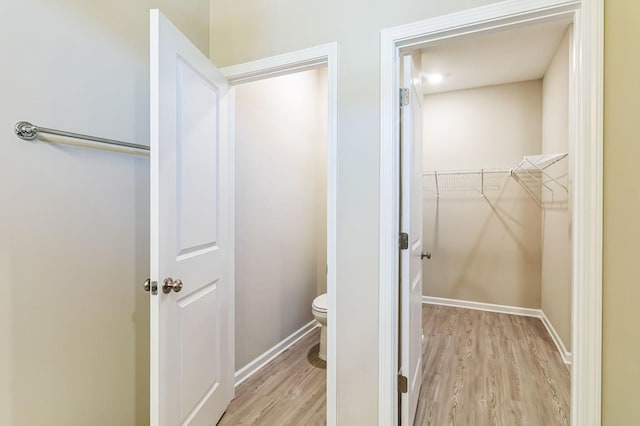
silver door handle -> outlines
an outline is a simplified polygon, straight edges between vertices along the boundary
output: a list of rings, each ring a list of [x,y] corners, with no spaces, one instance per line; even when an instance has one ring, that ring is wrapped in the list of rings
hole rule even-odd
[[[174,280],[170,277],[164,280],[163,285],[163,292],[166,294],[170,293],[173,289],[174,292],[180,292],[183,286],[182,280],[178,279]]]
[[[156,294],[157,290],[157,282],[155,281],[151,281],[151,279],[149,278],[147,278],[144,283],[143,287],[145,291],[150,292],[150,291],[154,294]]]

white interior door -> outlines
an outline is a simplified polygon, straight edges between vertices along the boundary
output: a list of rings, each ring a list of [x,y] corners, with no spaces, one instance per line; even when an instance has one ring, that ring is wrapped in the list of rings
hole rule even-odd
[[[151,281],[157,283],[157,289],[151,297],[151,424],[155,426],[198,425],[215,425],[224,412],[233,395],[233,338],[230,314],[233,301],[231,283],[233,255],[229,230],[230,184],[228,161],[228,84],[223,76],[195,46],[157,10],[151,10],[150,118],[151,129]]]
[[[400,347],[400,373],[408,379],[407,392],[401,394],[401,425],[413,425],[422,381],[422,267],[421,263],[422,243],[422,93],[420,74],[415,65],[420,57],[414,58],[410,55],[405,55],[402,62],[402,86],[405,90],[402,97],[406,105],[401,106],[401,198],[400,231],[408,235],[408,248],[400,251],[400,294],[401,308],[400,322],[401,326]]]

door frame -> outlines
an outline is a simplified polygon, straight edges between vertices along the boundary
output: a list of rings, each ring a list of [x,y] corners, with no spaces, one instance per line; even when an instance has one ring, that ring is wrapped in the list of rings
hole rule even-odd
[[[574,25],[571,68],[570,133],[575,142],[574,168],[572,266],[572,315],[571,422],[573,426],[599,426],[601,421],[602,299],[603,141],[603,74],[604,0],[508,0],[501,2],[387,29],[381,31],[380,53],[381,57],[380,197],[379,344],[379,399],[378,416],[380,425],[396,425],[398,420],[398,327],[399,303],[397,290],[399,265],[398,255],[399,181],[399,79],[398,68],[400,53],[440,40],[518,25],[529,24],[559,17],[570,17]]]
[[[337,202],[338,173],[337,162],[337,116],[338,52],[337,41],[313,47],[222,68],[221,70],[231,85],[229,118],[233,124],[235,117],[235,85],[327,66],[327,104],[328,108],[327,123],[327,293],[327,391],[327,426],[336,426],[336,412],[337,398],[336,385],[337,381],[336,356],[336,242],[337,231],[336,222],[337,212],[336,208]],[[231,196],[235,201],[234,173],[235,169],[235,127],[230,125],[230,144],[228,161],[231,166],[232,185]],[[232,208],[230,212],[232,251],[235,247],[235,202],[231,202]],[[232,288],[235,288],[234,264],[232,264],[230,273]],[[235,358],[235,341],[231,349],[231,360]],[[234,319],[235,305],[232,305],[232,317]]]

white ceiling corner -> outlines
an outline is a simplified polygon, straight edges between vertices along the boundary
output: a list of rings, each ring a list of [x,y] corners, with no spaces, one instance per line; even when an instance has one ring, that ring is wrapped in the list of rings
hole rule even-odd
[[[424,94],[430,94],[538,79],[542,78],[566,31],[569,23],[565,21],[554,21],[480,35],[451,40],[427,47],[422,50],[422,73],[440,73],[444,75],[443,81],[438,86],[423,82]]]

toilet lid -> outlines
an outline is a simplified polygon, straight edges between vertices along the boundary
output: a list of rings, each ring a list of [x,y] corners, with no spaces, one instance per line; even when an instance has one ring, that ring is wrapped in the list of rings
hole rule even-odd
[[[315,298],[313,302],[313,308],[319,311],[327,311],[327,294],[325,293]]]

